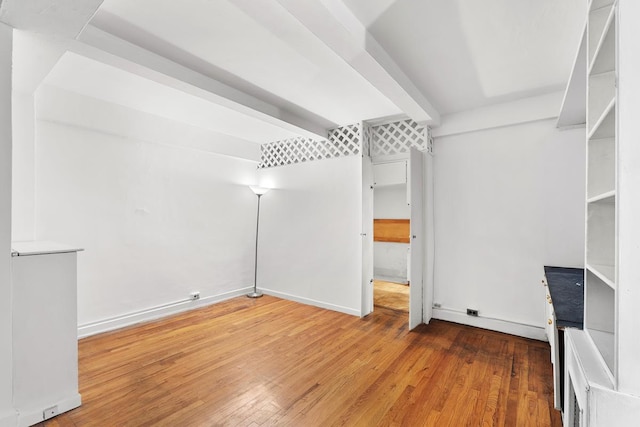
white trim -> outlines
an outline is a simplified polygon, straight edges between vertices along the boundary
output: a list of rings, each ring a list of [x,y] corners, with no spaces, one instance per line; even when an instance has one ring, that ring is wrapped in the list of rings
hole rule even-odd
[[[343,313],[360,317],[361,313],[359,309],[355,309],[324,302],[302,297],[297,296],[277,291],[266,289],[258,289],[265,294],[300,303]]]
[[[481,316],[477,317],[470,316],[457,310],[442,308],[434,308],[432,318],[481,328],[542,341],[547,341],[544,328],[536,326],[499,319],[484,317]]]
[[[58,415],[78,407],[81,405],[81,395],[75,392],[72,396],[53,402],[48,402],[36,408],[32,408],[26,411],[21,412],[19,411],[17,422],[14,426],[23,427],[28,427],[43,421],[43,413],[45,409],[54,406],[58,406]]]
[[[203,297],[198,300],[193,300],[187,299],[126,314],[78,326],[78,338],[82,338],[101,333],[164,317],[186,311],[203,307],[239,296],[246,294],[252,290],[253,286],[249,286],[240,289],[212,296]]]
[[[15,427],[17,424],[17,413],[14,411],[10,410],[6,412],[1,414],[0,415],[0,427]]]

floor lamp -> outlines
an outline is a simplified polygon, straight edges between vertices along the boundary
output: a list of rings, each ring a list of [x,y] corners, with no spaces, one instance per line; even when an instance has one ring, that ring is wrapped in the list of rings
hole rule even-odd
[[[258,199],[257,215],[256,226],[256,240],[255,253],[254,276],[254,287],[253,292],[248,293],[246,297],[253,298],[258,298],[263,296],[263,294],[257,290],[257,272],[258,250],[259,223],[260,213],[260,204],[261,196],[268,192],[269,188],[260,187],[254,186],[250,186],[250,188],[256,195]]]

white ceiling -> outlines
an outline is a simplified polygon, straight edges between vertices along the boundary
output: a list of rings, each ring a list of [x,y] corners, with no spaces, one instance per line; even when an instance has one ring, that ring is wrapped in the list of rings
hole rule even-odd
[[[218,98],[188,94],[178,86],[171,87],[117,66],[123,61],[101,61],[98,54],[91,59],[72,53],[65,54],[44,82],[70,91],[258,143],[293,137],[303,122],[317,129],[420,112],[433,107],[442,115],[561,90],[568,79],[586,13],[586,0],[304,0],[199,0],[104,0],[78,39],[87,44],[96,40],[94,31],[116,37],[92,48],[114,47],[107,55],[117,55],[127,42],[159,55],[213,82],[221,82],[241,95],[222,106]],[[21,7],[0,7],[0,18],[6,22],[26,22],[23,27],[29,29],[43,19],[14,13],[31,10],[30,4],[56,3],[56,14],[47,19],[60,19],[61,25],[46,25],[45,32],[65,25],[63,4],[74,5],[74,1],[30,0],[9,0]],[[242,94],[272,107],[252,116],[246,114],[251,102],[242,103]],[[90,7],[80,13],[71,7],[75,28],[81,28],[81,16],[89,16]],[[151,57],[137,65],[144,67],[159,62]],[[124,61],[137,61],[129,55]],[[240,108],[233,107],[240,98]],[[100,1],[92,0],[95,9]],[[162,66],[152,72],[163,72]]]
[[[581,36],[586,12],[587,0],[420,0],[343,0],[364,25],[442,115],[560,90],[566,85]]]
[[[319,118],[329,126],[353,123],[360,120],[400,114],[402,112],[301,24],[277,2],[272,0],[261,1],[261,15],[253,16],[251,8],[243,8],[242,2],[199,0],[105,0],[92,22],[93,25],[180,63],[190,63],[211,77],[224,81],[249,93],[253,92],[261,98],[268,97],[271,103],[304,111],[302,115]]]

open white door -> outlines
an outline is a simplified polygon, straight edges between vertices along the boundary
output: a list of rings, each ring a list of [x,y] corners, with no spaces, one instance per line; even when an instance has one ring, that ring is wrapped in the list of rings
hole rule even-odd
[[[371,159],[366,152],[362,157],[362,235],[362,309],[361,316],[363,317],[373,312],[374,297],[373,280],[373,168]]]
[[[408,186],[410,209],[410,269],[409,273],[410,287],[409,312],[409,330],[413,329],[423,322],[423,243],[424,239],[423,220],[423,153],[411,147],[409,157],[409,174]]]
[[[435,247],[434,236],[434,193],[433,178],[434,174],[433,167],[433,155],[427,152],[424,156],[423,172],[424,178],[423,182],[425,186],[424,197],[423,203],[425,224],[423,248],[425,259],[423,274],[423,291],[424,295],[423,310],[423,323],[428,324],[433,316],[434,280]]]

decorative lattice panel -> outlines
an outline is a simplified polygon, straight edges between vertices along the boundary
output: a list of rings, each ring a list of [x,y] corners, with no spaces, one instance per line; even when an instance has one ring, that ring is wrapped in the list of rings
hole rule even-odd
[[[360,153],[360,131],[358,125],[351,125],[334,129],[329,131],[328,140],[314,140],[302,137],[284,140],[270,143],[262,144],[261,149],[261,162],[258,168],[265,168],[288,165],[297,163],[355,155]]]
[[[362,141],[363,155],[370,157],[371,155],[371,149],[373,141],[373,130],[370,125],[366,123],[362,123]]]
[[[381,125],[372,127],[373,134],[371,155],[375,156],[394,155],[407,153],[412,146],[422,151],[428,150],[428,141],[427,128],[418,124],[410,119]]]
[[[360,124],[353,124],[329,130],[328,136],[329,140],[334,146],[342,151],[345,156],[359,154],[360,152]]]

